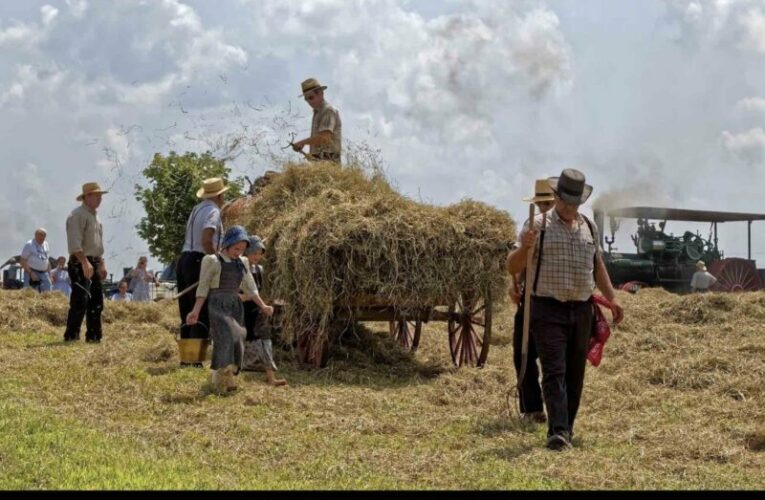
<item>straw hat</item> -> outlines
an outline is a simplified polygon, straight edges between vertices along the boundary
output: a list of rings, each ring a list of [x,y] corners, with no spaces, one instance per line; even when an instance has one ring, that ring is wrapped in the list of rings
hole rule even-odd
[[[707,271],[705,263],[702,261],[698,261],[696,264],[696,266],[697,270],[702,271]]]
[[[213,198],[229,190],[229,187],[224,185],[223,179],[219,178],[212,178],[203,180],[203,186],[197,192],[197,197],[202,199],[206,199]]]
[[[592,193],[592,186],[584,183],[584,174],[578,170],[571,168],[566,168],[560,173],[560,177],[550,177],[547,181],[561,200],[572,205],[580,205],[586,201]]]
[[[82,185],[82,193],[75,199],[78,201],[82,201],[86,195],[93,194],[105,194],[109,192],[102,190],[99,184],[95,182],[90,182]]]
[[[535,196],[530,198],[523,198],[523,202],[530,202],[534,203],[543,202],[554,202],[554,193],[547,179],[543,178],[535,181]]]
[[[323,90],[327,89],[327,87],[322,85],[314,78],[309,78],[301,83],[302,93],[297,97],[302,97],[308,92],[318,89]]]

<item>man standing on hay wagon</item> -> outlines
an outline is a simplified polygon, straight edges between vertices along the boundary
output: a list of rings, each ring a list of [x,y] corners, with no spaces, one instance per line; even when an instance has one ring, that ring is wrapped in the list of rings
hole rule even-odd
[[[202,201],[195,206],[191,213],[187,222],[184,244],[176,269],[178,290],[185,293],[178,298],[179,310],[181,321],[181,339],[208,339],[209,316],[206,303],[202,306],[198,316],[198,321],[202,326],[198,325],[192,326],[186,324],[186,318],[193,309],[196,301],[194,294],[189,291],[199,281],[202,263],[204,255],[213,255],[219,250],[223,231],[221,216],[221,208],[224,203],[224,193],[229,189],[220,178],[212,178],[203,180],[203,184],[196,194]],[[181,366],[189,366],[202,367],[202,363],[189,363],[181,361]]]
[[[76,199],[83,204],[71,212],[66,221],[66,229],[68,249],[70,256],[68,269],[72,290],[64,340],[68,342],[78,340],[83,319],[86,318],[86,343],[100,343],[102,338],[102,327],[101,318],[103,307],[102,281],[106,279],[107,272],[103,258],[104,251],[102,225],[97,215],[97,210],[101,203],[103,194],[109,193],[101,189],[97,183],[93,182],[82,185],[82,193]]]
[[[510,271],[515,275],[525,269],[529,251],[533,249],[530,280],[526,285],[531,287],[530,328],[542,367],[543,379],[542,383],[548,421],[547,447],[553,451],[571,447],[574,424],[582,393],[587,355],[594,317],[593,292],[595,284],[611,304],[614,323],[619,323],[623,318],[623,309],[617,298],[602,258],[597,227],[577,210],[592,194],[592,186],[585,184],[585,175],[576,169],[565,169],[559,177],[547,179],[555,195],[555,208],[548,213],[536,216],[532,227],[526,222],[520,236],[521,247],[512,253],[509,260]]]
[[[324,91],[327,87],[321,85],[315,78],[310,78],[301,83],[302,93],[299,97],[303,97],[313,110],[311,133],[309,138],[292,143],[294,151],[302,153],[305,146],[309,145],[309,153],[305,157],[311,161],[325,161],[340,163],[341,159],[342,125],[339,112],[324,99]]]

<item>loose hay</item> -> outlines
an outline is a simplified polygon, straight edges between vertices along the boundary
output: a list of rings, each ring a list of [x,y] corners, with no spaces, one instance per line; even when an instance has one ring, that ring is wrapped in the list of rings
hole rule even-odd
[[[43,306],[66,311],[66,298],[0,290],[0,350],[4,355],[0,370],[5,408],[26,408],[47,420],[99,429],[99,435],[121,437],[131,444],[123,450],[111,451],[105,457],[122,459],[124,451],[145,456],[151,463],[164,456],[187,456],[197,477],[210,478],[206,488],[463,488],[512,489],[534,488],[615,489],[761,489],[765,481],[765,392],[764,331],[759,317],[765,312],[765,293],[733,295],[714,300],[712,294],[680,296],[645,288],[636,295],[618,293],[626,310],[625,322],[614,330],[599,369],[588,368],[576,430],[575,449],[561,456],[544,450],[545,427],[524,425],[504,415],[504,394],[515,383],[511,345],[493,345],[488,365],[479,370],[449,368],[444,324],[426,324],[420,349],[413,355],[402,350],[382,333],[364,329],[344,335],[335,347],[337,354],[325,370],[300,371],[290,356],[276,361],[291,387],[278,392],[265,385],[261,374],[241,378],[241,394],[223,400],[203,389],[208,370],[179,369],[176,356],[163,362],[166,347],[175,345],[164,325],[177,322],[177,304],[163,304],[158,323],[154,312],[132,315],[124,304],[108,303],[106,309],[123,310],[104,329],[103,344],[59,345],[63,329],[38,314]],[[27,472],[28,483],[64,487],[49,464],[78,457],[71,449],[52,449],[48,442],[35,443],[20,427],[11,427],[12,436],[24,441],[41,461]],[[686,324],[677,310],[702,306],[709,322]],[[5,466],[22,463],[25,457],[14,442],[2,451]],[[494,317],[496,328],[512,329],[512,307]],[[17,331],[8,329],[10,310],[34,328]],[[68,486],[80,489],[99,487],[92,479],[82,478]],[[164,489],[174,486],[164,474],[151,486]],[[232,473],[221,478],[218,457],[228,462]],[[663,370],[668,383],[649,383],[650,376]],[[122,489],[131,485],[118,478],[109,488]],[[120,467],[113,477],[126,477],[130,469]],[[70,447],[87,449],[89,442],[69,443]],[[13,422],[13,410],[0,415]],[[707,380],[694,385],[694,377]]]
[[[366,174],[361,167],[320,163],[308,165],[287,165],[253,196],[232,203],[225,211],[226,225],[241,224],[267,240],[267,295],[287,301],[285,320],[289,332],[310,332],[316,335],[328,335],[330,322],[337,308],[351,309],[372,300],[397,307],[414,309],[454,303],[460,295],[478,297],[490,296],[499,302],[504,298],[507,286],[507,273],[503,271],[505,258],[515,237],[515,225],[507,213],[474,201],[464,201],[446,208],[417,203],[395,192],[379,173]]]

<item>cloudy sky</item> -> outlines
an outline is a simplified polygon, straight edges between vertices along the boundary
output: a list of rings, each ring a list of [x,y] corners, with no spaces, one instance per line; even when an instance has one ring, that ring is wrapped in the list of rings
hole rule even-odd
[[[309,127],[309,108],[297,97],[300,81],[312,75],[328,86],[327,99],[342,112],[345,139],[354,147],[378,150],[391,180],[404,194],[430,203],[448,204],[469,196],[506,209],[519,221],[528,210],[519,199],[529,193],[537,176],[556,175],[566,166],[580,168],[595,187],[594,199],[605,194],[619,202],[731,211],[765,212],[765,0],[524,0],[500,2],[485,0],[301,0],[7,0],[0,3],[0,165],[0,259],[18,253],[38,225],[48,228],[53,254],[65,253],[64,222],[84,181],[95,180],[112,189],[102,206],[111,269],[132,264],[147,248],[133,230],[142,212],[131,193],[154,152],[210,150],[230,159],[237,173],[256,176],[290,153],[279,150],[293,132],[302,137]],[[721,225],[721,244],[728,255],[746,255],[746,224]],[[753,256],[765,267],[765,223],[753,224]],[[681,234],[686,227],[670,224],[669,229]],[[631,251],[625,232],[621,249]],[[709,227],[693,226],[707,236]]]

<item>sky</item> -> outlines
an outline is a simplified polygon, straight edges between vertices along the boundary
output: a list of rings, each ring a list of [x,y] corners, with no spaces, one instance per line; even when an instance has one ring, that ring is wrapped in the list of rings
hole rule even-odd
[[[132,195],[154,153],[209,151],[228,160],[235,173],[253,178],[296,154],[281,150],[294,132],[300,139],[310,130],[310,109],[298,96],[302,79],[314,76],[327,86],[326,99],[340,110],[348,149],[371,152],[382,161],[389,179],[403,194],[424,202],[446,205],[471,197],[505,209],[519,222],[529,211],[521,199],[532,191],[534,180],[573,167],[584,172],[595,193],[583,211],[589,214],[593,203],[640,204],[727,211],[765,212],[762,191],[765,186],[765,0],[523,0],[499,2],[486,0],[219,0],[9,0],[0,3],[0,234],[0,260],[17,254],[39,225],[47,228],[52,254],[66,254],[64,223],[84,182],[97,181],[110,190],[102,205],[107,263],[116,277],[149,251],[134,229],[143,212]],[[720,225],[720,245],[728,256],[746,256],[746,223]],[[765,267],[765,222],[753,223],[752,253],[760,268]],[[667,230],[680,235],[688,228],[708,237],[709,225],[670,223]],[[617,234],[617,247],[632,252],[627,222]],[[150,267],[161,267],[152,257]]]

